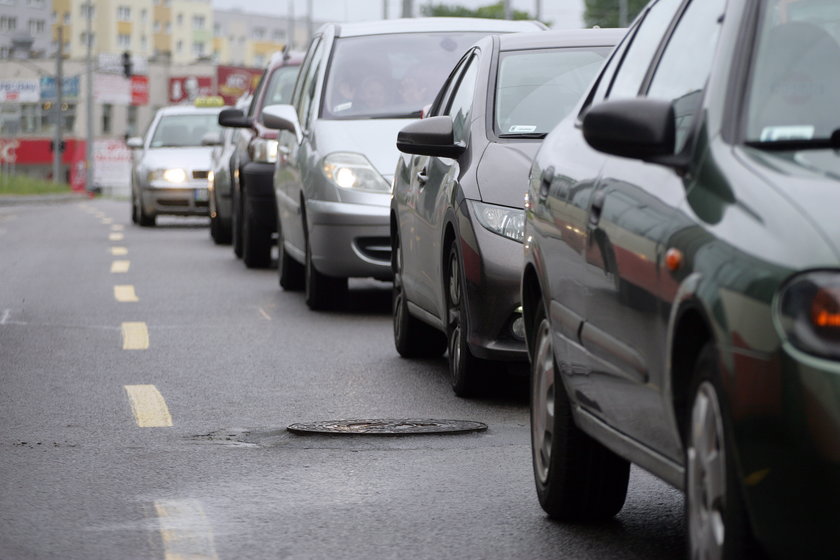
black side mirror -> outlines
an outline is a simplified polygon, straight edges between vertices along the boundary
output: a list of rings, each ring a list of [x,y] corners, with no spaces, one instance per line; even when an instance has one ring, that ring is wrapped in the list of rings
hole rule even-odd
[[[253,126],[251,119],[244,115],[243,111],[239,109],[224,109],[219,114],[218,119],[218,123],[220,126],[236,128],[249,128]]]
[[[411,154],[442,157],[456,159],[465,151],[465,146],[455,143],[451,116],[438,116],[419,120],[407,125],[398,133],[397,142],[397,148],[402,152]]]
[[[602,102],[590,108],[584,116],[582,126],[584,138],[594,149],[608,154],[647,161],[655,161],[659,158],[668,158],[674,156],[676,132],[674,106],[668,101],[643,98],[636,98]]]

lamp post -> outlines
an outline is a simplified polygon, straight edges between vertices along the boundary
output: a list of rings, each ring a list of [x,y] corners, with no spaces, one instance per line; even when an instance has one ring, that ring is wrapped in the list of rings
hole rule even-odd
[[[57,32],[58,47],[56,58],[55,86],[56,90],[56,99],[53,112],[55,126],[53,144],[53,183],[61,183],[61,162],[62,158],[63,128],[62,108],[63,102],[63,27],[58,25]]]
[[[93,77],[92,46],[92,15],[93,9],[92,0],[88,0],[86,14],[86,78],[87,87],[86,106],[86,188],[89,192],[93,192],[94,188],[93,182],[94,176],[93,143],[94,137],[93,100],[94,96]]]

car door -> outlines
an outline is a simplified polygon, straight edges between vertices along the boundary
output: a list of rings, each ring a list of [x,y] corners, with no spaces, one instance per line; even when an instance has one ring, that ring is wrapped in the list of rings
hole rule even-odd
[[[670,232],[685,223],[680,210],[694,177],[666,166],[618,157],[608,157],[588,207],[585,252],[589,287],[584,296],[584,323],[580,334],[583,345],[592,356],[592,383],[610,422],[634,438],[650,443],[679,461],[682,450],[668,421],[667,398],[662,392],[666,386],[667,323],[677,284],[664,262]],[[676,146],[675,155],[693,152],[692,137],[700,117],[703,92],[709,76],[726,0],[662,0],[649,12],[617,72],[606,98],[613,99],[642,95],[670,101],[675,108]],[[661,30],[675,14],[677,22],[671,34],[660,42]],[[686,53],[693,53],[691,66],[684,63]]]
[[[451,194],[461,175],[461,167],[458,160],[438,157],[414,156],[411,161],[410,173],[412,184],[411,190],[415,193],[414,212],[411,225],[414,235],[402,242],[407,249],[404,259],[404,265],[412,282],[413,292],[408,297],[416,304],[442,320],[445,308],[442,295],[442,256],[443,228],[447,210],[453,202]],[[480,60],[474,49],[464,57],[444,87],[445,94],[433,111],[433,116],[446,115],[452,117],[454,142],[466,145],[468,140],[474,94]]]
[[[278,161],[275,176],[275,192],[278,209],[278,218],[284,239],[289,246],[290,253],[300,262],[304,259],[305,247],[304,225],[302,221],[301,194],[307,171],[306,163],[312,153],[311,138],[311,126],[318,109],[317,95],[319,78],[325,57],[325,42],[322,36],[315,36],[300,71],[291,103],[295,108],[301,129],[301,137],[289,131],[281,131],[278,136]]]

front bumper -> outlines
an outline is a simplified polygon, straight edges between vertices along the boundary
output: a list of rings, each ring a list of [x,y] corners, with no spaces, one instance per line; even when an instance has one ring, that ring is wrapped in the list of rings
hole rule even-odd
[[[392,279],[389,211],[390,207],[349,203],[311,200],[307,202],[306,209],[311,256],[315,269],[328,276],[341,277],[373,277],[381,279]]]
[[[194,215],[203,216],[209,215],[209,192],[206,181],[202,182],[192,182],[176,187],[167,186],[161,187],[152,185],[144,187],[141,192],[141,200],[145,213],[151,215],[173,215],[190,216]]]

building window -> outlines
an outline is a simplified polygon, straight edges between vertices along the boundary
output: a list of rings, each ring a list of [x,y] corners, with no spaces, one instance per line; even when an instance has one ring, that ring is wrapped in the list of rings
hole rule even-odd
[[[102,134],[110,134],[112,127],[112,114],[113,106],[110,104],[102,104]]]
[[[274,30],[272,34],[272,39],[273,41],[278,42],[283,41],[285,34],[282,30]]]
[[[35,35],[33,34],[43,33],[46,28],[46,24],[45,20],[41,19],[29,19],[29,33]]]
[[[38,9],[42,9],[46,7],[46,0],[27,0],[27,7],[32,8]]]
[[[81,46],[86,47],[88,44],[88,36],[87,32],[82,32],[79,36]],[[95,33],[90,33],[90,42],[91,46],[95,45]]]
[[[131,44],[131,36],[126,34],[118,34],[117,39],[117,43],[120,48],[125,49],[130,48]]]
[[[262,40],[265,36],[266,32],[265,28],[259,27],[253,29],[253,38],[257,40]]]
[[[261,67],[265,65],[265,56],[261,54],[259,54],[254,56],[254,65],[258,67]]]
[[[8,16],[4,15],[0,17],[0,31],[12,31],[16,30],[17,24],[17,18],[13,16]]]
[[[192,48],[193,52],[193,56],[197,58],[204,56],[204,51],[205,43],[201,42],[194,42]]]
[[[171,22],[169,21],[168,20],[165,24],[165,32],[166,34],[170,34],[171,32]]]
[[[178,53],[182,53],[183,49],[183,41],[179,40],[176,43],[176,52]]]
[[[69,25],[71,20],[71,17],[70,12],[65,12],[63,16],[63,24],[65,25]]]
[[[178,26],[182,26],[183,24],[183,14],[179,13],[176,18],[176,22]]]
[[[90,17],[95,18],[96,11],[95,6],[91,3],[85,3],[80,6],[80,14],[82,18],[88,18],[88,11],[90,11]],[[65,15],[65,23],[69,23],[69,18]]]
[[[206,20],[205,16],[201,15],[194,15],[192,19],[192,23],[193,29],[199,30],[203,30],[205,27]]]
[[[222,34],[222,27],[220,23],[214,23],[214,35],[219,36],[223,35]]]
[[[118,6],[117,11],[117,21],[131,21],[131,8],[128,6]]]
[[[138,129],[138,107],[134,105],[129,105],[127,109],[126,136],[135,136],[139,134]]]
[[[147,20],[147,11],[144,7],[144,9],[142,9],[140,13],[140,17],[141,23],[145,24]]]
[[[160,32],[160,22],[157,20],[155,20],[153,24],[153,31],[156,33]]]

